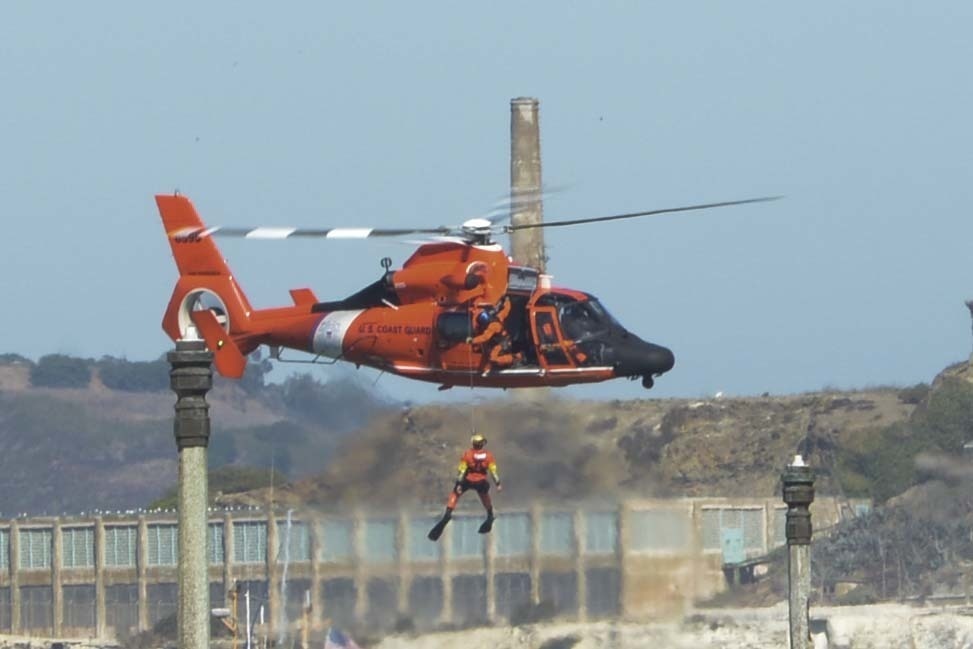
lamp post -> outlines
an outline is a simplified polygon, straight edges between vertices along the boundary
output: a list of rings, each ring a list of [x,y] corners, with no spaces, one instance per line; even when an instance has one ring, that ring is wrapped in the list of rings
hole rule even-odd
[[[786,467],[782,475],[783,491],[783,499],[788,507],[786,518],[785,533],[788,549],[789,631],[791,649],[808,649],[810,645],[809,620],[810,572],[810,546],[812,535],[811,517],[809,508],[814,498],[814,477],[813,472],[800,455],[796,455],[791,464]]]
[[[212,353],[207,350],[204,341],[182,339],[177,341],[175,350],[167,355],[171,365],[170,384],[177,397],[175,405],[174,433],[179,456],[178,482],[178,646],[182,649],[208,649],[210,634],[210,616],[207,568],[207,502],[208,498],[207,449],[210,432],[210,420],[205,395],[212,386]]]

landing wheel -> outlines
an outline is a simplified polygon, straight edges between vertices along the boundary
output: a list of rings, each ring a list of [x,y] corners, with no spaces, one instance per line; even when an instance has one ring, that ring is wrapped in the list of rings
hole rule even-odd
[[[651,389],[654,384],[653,378],[649,375],[645,375],[642,379],[642,384],[643,388],[647,389]]]

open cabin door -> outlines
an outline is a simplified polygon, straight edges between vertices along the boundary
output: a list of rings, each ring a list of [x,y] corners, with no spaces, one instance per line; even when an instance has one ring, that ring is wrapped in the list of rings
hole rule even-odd
[[[556,315],[555,307],[535,307],[531,311],[531,321],[533,334],[536,345],[538,361],[541,366],[546,369],[572,367],[573,363],[566,353],[562,343],[563,338]]]
[[[436,318],[433,335],[435,340],[434,345],[434,354],[430,355],[429,361],[433,367],[453,371],[470,371],[478,367],[480,360],[480,354],[473,351],[470,345],[465,340],[475,335],[471,312],[466,309],[451,311],[443,311]]]

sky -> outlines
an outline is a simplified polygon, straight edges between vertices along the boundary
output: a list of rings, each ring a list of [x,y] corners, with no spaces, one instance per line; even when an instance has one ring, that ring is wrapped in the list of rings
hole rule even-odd
[[[713,2],[282,3],[5,3],[0,10],[0,192],[3,198],[0,258],[3,348],[34,358],[51,353],[153,360],[172,345],[159,327],[176,275],[152,196],[177,190],[191,198],[207,224],[378,227],[438,226],[482,214],[509,191],[509,100],[522,95],[539,98],[544,183],[567,188],[545,199],[545,218],[555,220],[780,194],[780,202],[549,230],[546,237],[554,283],[594,293],[633,333],[674,350],[677,365],[648,392],[626,380],[560,390],[567,397],[605,399],[785,393],[930,381],[946,364],[968,357],[973,341],[965,300],[971,297],[973,98],[967,69],[973,57],[973,4],[966,2]],[[219,241],[225,256],[255,307],[288,305],[287,289],[308,286],[322,299],[341,299],[379,277],[384,255],[401,265],[412,250],[399,242]],[[398,399],[471,399],[468,389],[438,393],[435,386],[362,370],[352,373]],[[315,370],[322,381],[345,374],[334,367]],[[476,390],[473,399],[496,396],[496,391]]]

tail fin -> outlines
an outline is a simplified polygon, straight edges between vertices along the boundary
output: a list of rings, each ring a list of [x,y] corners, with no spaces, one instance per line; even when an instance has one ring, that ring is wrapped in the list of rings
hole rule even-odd
[[[202,310],[191,313],[193,322],[214,356],[214,362],[220,374],[229,378],[241,378],[245,371],[247,362],[245,357],[237,346],[232,337],[228,336],[215,315],[210,310]]]
[[[188,198],[178,195],[157,195],[156,200],[177,266],[181,275],[230,275],[229,269],[211,237],[180,237],[180,235],[205,233],[205,226]]]
[[[192,310],[200,308],[202,298],[217,298],[221,305],[207,305],[203,308],[214,310],[213,324],[217,323],[217,315],[223,318],[218,324],[237,343],[227,348],[235,354],[245,355],[258,345],[248,338],[250,333],[250,316],[253,310],[248,300],[236,282],[212,238],[207,236],[184,236],[205,234],[205,226],[188,198],[177,195],[157,195],[156,200],[180,276],[163,319],[163,328],[173,341],[186,336],[189,328],[198,326]],[[202,334],[213,352],[218,352],[214,346],[216,330],[212,327],[203,327],[195,333]],[[236,359],[233,365],[238,365],[240,359]]]

